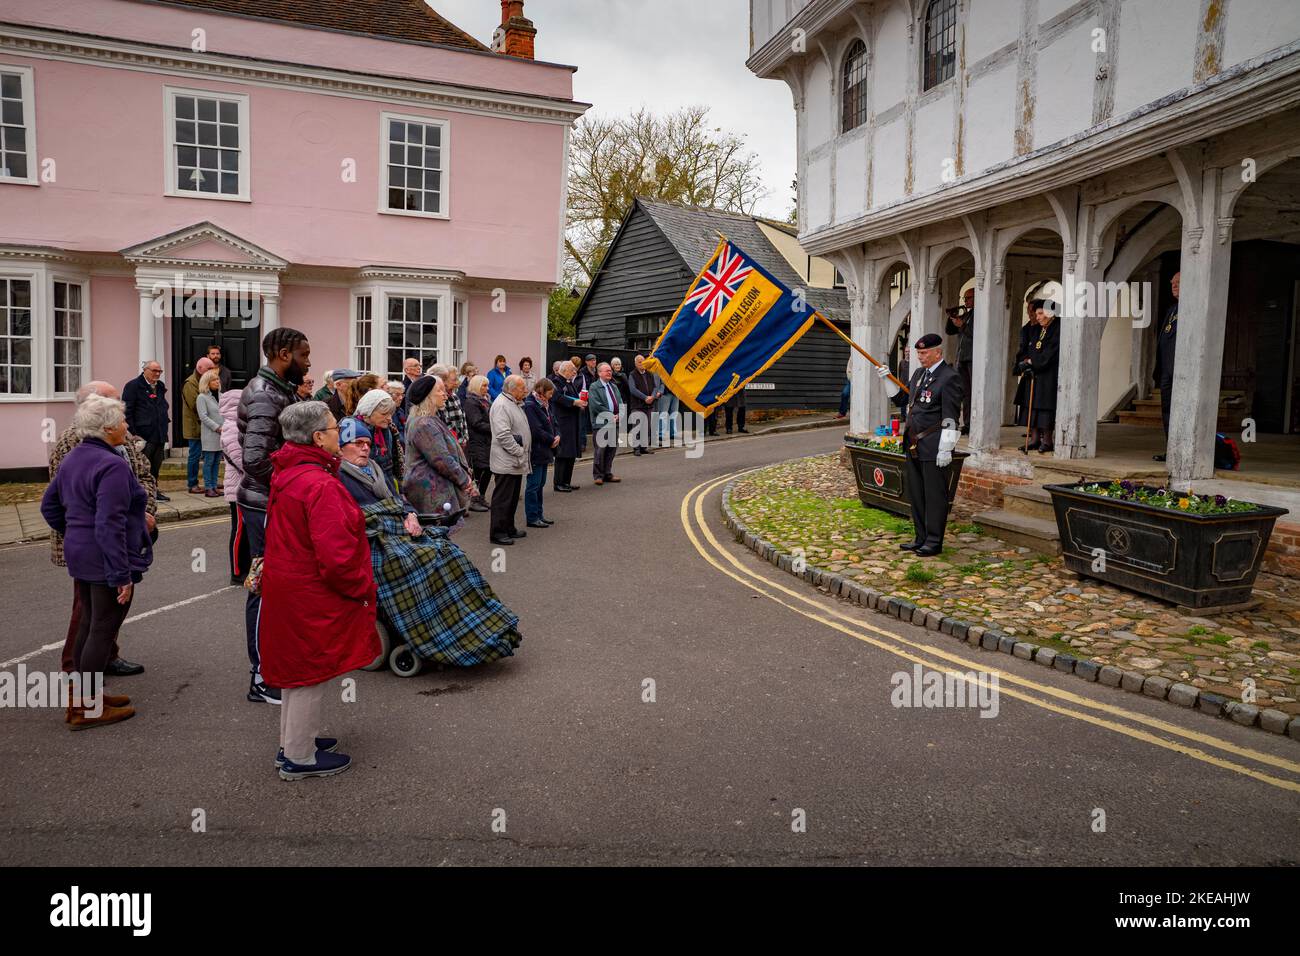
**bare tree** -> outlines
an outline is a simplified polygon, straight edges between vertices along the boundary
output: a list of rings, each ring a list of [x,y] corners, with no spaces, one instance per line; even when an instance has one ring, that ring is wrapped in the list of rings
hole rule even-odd
[[[594,277],[623,217],[636,196],[749,214],[767,194],[759,176],[759,156],[747,149],[743,136],[708,125],[708,106],[692,106],[661,116],[642,109],[622,118],[587,117],[576,126],[571,145],[566,251],[589,282]]]

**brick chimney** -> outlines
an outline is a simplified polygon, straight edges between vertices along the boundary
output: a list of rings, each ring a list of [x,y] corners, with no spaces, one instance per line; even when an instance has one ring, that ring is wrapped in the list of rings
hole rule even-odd
[[[526,59],[534,59],[534,42],[537,31],[533,23],[523,15],[524,0],[501,0],[502,17],[501,24],[494,34],[492,48],[495,52]]]

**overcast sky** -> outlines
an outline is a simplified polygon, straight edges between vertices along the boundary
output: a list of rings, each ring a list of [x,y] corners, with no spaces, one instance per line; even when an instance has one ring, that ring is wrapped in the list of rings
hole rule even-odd
[[[594,104],[590,112],[617,116],[643,105],[661,113],[692,104],[709,105],[714,126],[745,135],[748,144],[760,158],[767,198],[758,204],[759,213],[784,220],[793,204],[791,185],[796,167],[793,107],[790,92],[784,82],[758,79],[743,65],[748,56],[748,0],[525,0],[525,14],[537,26],[536,58],[578,66],[574,79],[576,99]],[[500,0],[430,0],[431,7],[485,44],[500,21]]]

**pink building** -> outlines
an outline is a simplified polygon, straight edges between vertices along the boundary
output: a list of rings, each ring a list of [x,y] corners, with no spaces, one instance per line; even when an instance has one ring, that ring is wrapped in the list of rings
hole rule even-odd
[[[177,424],[180,385],[210,342],[220,343],[238,385],[257,371],[261,335],[280,324],[309,335],[316,381],[331,367],[354,367],[399,376],[403,358],[488,364],[496,354],[545,356],[547,295],[560,276],[569,130],[587,107],[572,97],[572,68],[533,60],[533,29],[518,0],[504,0],[494,52],[416,0],[6,0],[0,35],[0,435],[0,475],[17,476],[45,467],[49,444],[70,417],[78,384],[96,378],[124,385],[149,358],[163,363]]]

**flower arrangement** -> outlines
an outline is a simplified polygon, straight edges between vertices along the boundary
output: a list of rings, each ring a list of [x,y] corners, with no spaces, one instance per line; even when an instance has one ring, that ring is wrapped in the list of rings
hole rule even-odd
[[[903,454],[902,435],[876,435],[868,436],[865,443],[866,447],[883,452],[901,455]]]
[[[1162,487],[1156,488],[1124,480],[1107,483],[1094,483],[1077,486],[1077,490],[1081,492],[1122,501],[1129,501],[1155,507],[1202,515],[1215,515],[1247,512],[1259,510],[1255,504],[1218,495],[1199,495],[1191,493],[1182,493]]]

